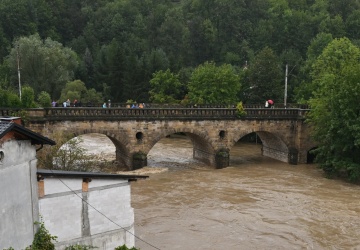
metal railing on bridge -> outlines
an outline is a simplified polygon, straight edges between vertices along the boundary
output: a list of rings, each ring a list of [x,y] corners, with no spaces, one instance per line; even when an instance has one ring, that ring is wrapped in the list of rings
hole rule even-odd
[[[179,104],[165,104],[147,103],[143,103],[145,107],[150,108],[235,108],[237,104],[231,105],[227,105],[221,104],[217,105],[213,104],[189,104],[185,105]],[[304,104],[287,103],[286,107],[283,105],[285,104],[280,103],[273,106],[275,108],[293,108],[308,109],[308,105]],[[113,108],[123,108],[130,107],[134,104],[124,103],[112,103],[111,106]],[[244,109],[245,108],[265,108],[265,104],[243,104]],[[89,103],[90,104],[83,104],[82,108],[83,107],[102,107],[102,103],[97,104],[93,104]],[[73,105],[70,106],[73,107]]]
[[[237,108],[204,108],[202,107],[190,108],[120,108],[76,107],[56,108],[39,108],[25,109],[27,118],[33,120],[114,120],[137,119],[144,119],[148,120],[163,119],[163,120],[170,119],[199,120],[210,120],[220,119],[224,120],[235,119],[304,119],[308,109],[294,108],[245,108],[246,115],[240,117],[239,118]],[[0,109],[0,116],[17,116],[20,109],[2,108],[4,109]]]

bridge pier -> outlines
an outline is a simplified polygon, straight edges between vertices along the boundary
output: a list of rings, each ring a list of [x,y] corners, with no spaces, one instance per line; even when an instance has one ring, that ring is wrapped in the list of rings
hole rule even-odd
[[[297,149],[295,148],[289,148],[288,159],[288,163],[293,165],[297,165],[298,164],[299,154]]]
[[[194,148],[193,155],[194,159],[196,159],[206,164],[216,168],[216,169],[220,169],[225,168],[229,166],[230,158],[229,150],[227,149],[222,149],[218,150],[215,154],[207,152],[204,151],[198,148]]]
[[[127,170],[132,166],[132,158],[127,155],[123,154],[125,153],[117,147],[116,148],[115,155],[116,159],[116,163],[117,162],[119,166],[124,166],[123,168]],[[118,169],[121,170],[123,169]]]
[[[221,150],[217,151],[215,158],[216,166],[217,169],[221,169],[229,166],[230,158],[229,150],[227,149],[219,149]]]
[[[137,152],[133,154],[132,159],[132,169],[130,170],[134,170],[142,168],[146,166],[147,166],[147,155],[145,153],[141,152]]]

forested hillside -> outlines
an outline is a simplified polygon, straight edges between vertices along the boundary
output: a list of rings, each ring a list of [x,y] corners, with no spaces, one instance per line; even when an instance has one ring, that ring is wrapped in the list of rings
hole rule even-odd
[[[33,87],[36,95],[45,90],[50,94],[52,99],[59,100],[62,90],[69,81],[80,80],[85,83],[86,88],[102,92],[104,99],[110,99],[114,102],[124,102],[129,99],[145,102],[149,101],[150,81],[156,71],[169,69],[172,73],[177,75],[182,87],[176,94],[179,99],[185,98],[191,73],[200,65],[208,61],[220,66],[224,64],[232,65],[241,78],[241,90],[236,90],[239,99],[245,102],[263,102],[264,98],[271,98],[278,102],[283,102],[285,65],[289,67],[288,88],[289,102],[302,101],[307,100],[311,95],[308,85],[312,64],[329,42],[336,38],[347,37],[355,45],[360,45],[360,2],[356,0],[185,0],[179,1],[167,0],[3,0],[0,3],[0,83],[3,88],[16,90],[18,86],[18,61],[22,75],[22,83]]]

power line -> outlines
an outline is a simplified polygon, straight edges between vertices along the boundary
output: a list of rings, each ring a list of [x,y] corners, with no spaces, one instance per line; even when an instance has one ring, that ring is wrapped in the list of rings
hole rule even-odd
[[[72,192],[84,202],[91,207],[100,214],[120,228],[124,230],[132,235],[136,238],[147,244],[155,249],[160,250],[162,250],[161,249],[149,243],[137,236],[133,233],[128,230],[115,222],[107,216],[93,206],[88,202],[81,197],[65,183],[59,178],[57,177],[58,180],[64,185]],[[49,170],[53,173],[54,173],[51,169]]]

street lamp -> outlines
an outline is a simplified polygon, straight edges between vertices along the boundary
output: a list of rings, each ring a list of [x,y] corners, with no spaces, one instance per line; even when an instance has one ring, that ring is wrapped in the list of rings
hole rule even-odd
[[[19,44],[17,44],[17,59],[18,75],[18,80],[19,88],[19,92],[20,102],[21,100],[21,95],[22,97],[21,91],[21,87],[20,72],[20,63],[19,48]]]
[[[286,109],[287,105],[287,90],[288,74],[288,64],[286,64],[285,75],[285,83],[284,98],[284,106]],[[290,74],[292,71],[296,66],[296,65],[291,69]]]
[[[287,88],[288,72],[288,64],[286,64],[285,75],[285,83],[284,98],[284,106],[286,109],[287,105]]]

